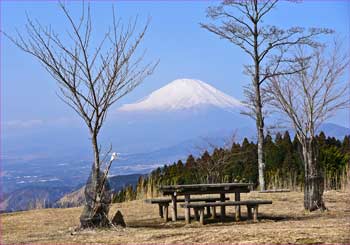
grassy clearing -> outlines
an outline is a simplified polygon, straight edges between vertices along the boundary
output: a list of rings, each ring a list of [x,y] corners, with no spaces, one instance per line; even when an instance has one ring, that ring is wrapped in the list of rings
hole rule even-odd
[[[158,216],[158,209],[157,205],[145,204],[142,200],[113,205],[110,213],[114,214],[117,209],[121,210],[128,226],[127,228],[114,230],[86,230],[71,235],[73,229],[79,225],[79,216],[82,208],[48,209],[19,212],[1,215],[1,244],[17,244],[21,243],[48,244],[54,244],[111,243],[115,244],[156,243],[178,244],[201,243],[293,243],[306,244],[321,243],[350,243],[350,193],[331,191],[325,193],[325,200],[329,211],[308,213],[303,210],[303,194],[299,192],[281,193],[267,193],[263,194],[255,192],[242,195],[242,199],[253,198],[272,199],[274,204],[262,206],[259,210],[261,215],[260,222],[256,223],[244,220],[237,223],[231,220],[225,222],[213,221],[202,227],[196,221],[186,226],[183,220],[165,223]],[[227,213],[233,217],[234,207],[227,208]],[[243,206],[241,215],[246,216],[246,211]],[[182,215],[183,210],[179,208],[179,214]]]

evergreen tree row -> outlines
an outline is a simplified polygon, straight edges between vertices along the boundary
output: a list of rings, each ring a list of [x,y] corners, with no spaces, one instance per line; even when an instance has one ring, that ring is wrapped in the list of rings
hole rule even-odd
[[[237,143],[233,143],[230,149],[216,148],[210,153],[206,150],[198,159],[190,154],[185,162],[181,161],[175,162],[171,165],[164,165],[164,167],[155,169],[146,177],[140,177],[136,187],[129,186],[114,195],[114,202],[122,202],[128,200],[158,196],[158,192],[157,187],[163,185],[208,183],[237,182],[249,182],[255,184],[255,189],[258,181],[257,158],[257,145],[245,138],[241,144]],[[267,134],[264,141],[266,172],[265,180],[268,188],[288,188],[294,190],[302,190],[304,181],[304,167],[301,156],[301,147],[296,137],[292,140],[287,130],[284,134],[277,133],[274,139]],[[341,141],[333,137],[326,137],[322,131],[317,138],[319,150],[318,160],[322,167],[325,180],[325,189],[339,189],[344,188],[348,184],[350,171],[350,134]]]

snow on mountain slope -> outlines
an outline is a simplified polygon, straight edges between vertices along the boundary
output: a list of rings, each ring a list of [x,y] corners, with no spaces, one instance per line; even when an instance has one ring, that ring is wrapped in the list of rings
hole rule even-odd
[[[199,80],[189,79],[178,79],[153,92],[148,96],[138,102],[131,104],[126,104],[120,107],[118,111],[170,111],[188,109],[203,106],[212,106],[224,109],[231,109],[238,108],[242,106],[241,102],[234,98]]]

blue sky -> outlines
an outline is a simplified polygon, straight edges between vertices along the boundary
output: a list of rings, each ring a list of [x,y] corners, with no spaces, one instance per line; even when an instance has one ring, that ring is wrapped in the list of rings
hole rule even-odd
[[[124,103],[133,102],[177,78],[196,78],[208,83],[238,99],[243,99],[243,88],[250,80],[242,74],[243,64],[251,62],[247,56],[239,49],[228,42],[220,39],[199,27],[199,22],[206,22],[205,10],[209,6],[220,2],[198,1],[183,2],[177,1],[165,1],[99,2],[91,2],[94,37],[98,38],[101,30],[106,31],[111,19],[111,6],[114,5],[119,16],[126,21],[137,14],[141,23],[151,16],[152,21],[142,47],[147,49],[146,59],[150,61],[160,59],[160,63],[153,75],[145,80],[134,92],[128,95],[115,105],[114,109]],[[71,117],[77,118],[74,112],[59,100],[55,93],[57,88],[55,83],[40,64],[32,57],[18,49],[7,40],[1,37],[1,97],[2,123],[10,123],[24,127],[28,127],[42,121],[59,122]],[[306,1],[299,3],[281,2],[278,6],[269,16],[265,23],[287,28],[292,26],[313,27],[326,27],[335,29],[340,36],[346,40],[350,40],[350,1]],[[64,33],[67,28],[65,24],[65,19],[56,2],[1,1],[1,28],[12,35],[17,27],[21,32],[26,22],[26,12],[33,18],[47,25],[51,24],[58,31]],[[348,112],[343,111],[330,120],[344,126],[349,126],[349,116]],[[81,6],[80,2],[71,2],[68,5],[74,16],[80,15]]]

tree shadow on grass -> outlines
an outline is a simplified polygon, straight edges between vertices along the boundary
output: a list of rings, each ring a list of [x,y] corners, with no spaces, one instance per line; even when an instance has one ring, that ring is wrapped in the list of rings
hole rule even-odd
[[[239,221],[236,221],[234,215],[226,215],[222,220],[220,216],[216,218],[206,217],[205,220],[205,225],[237,225],[258,224],[264,222],[274,222],[297,221],[310,220],[319,218],[324,215],[321,213],[317,213],[295,216],[297,215],[271,215],[263,213],[259,215],[258,222],[254,222],[252,219],[248,219],[248,217],[243,215]],[[140,228],[163,229],[174,229],[183,227],[188,226],[192,228],[198,227],[198,228],[202,227],[196,219],[192,215],[191,220],[191,224],[186,225],[184,217],[180,216],[176,222],[173,222],[170,220],[167,222],[160,218],[144,219],[134,220],[127,223],[127,227],[134,228]]]
[[[319,218],[325,215],[321,213],[311,213],[313,214],[309,214],[301,215],[303,214],[297,215],[271,215],[263,214],[259,215],[259,220],[269,220],[277,222],[282,221],[298,221],[311,220]]]
[[[178,221],[174,222],[173,223],[170,219],[168,222],[163,222],[165,221],[161,218],[153,218],[151,219],[141,219],[129,221],[130,222],[126,221],[127,223],[127,227],[134,228],[142,228],[161,229],[166,229],[179,228],[184,226],[184,219],[179,219]]]

